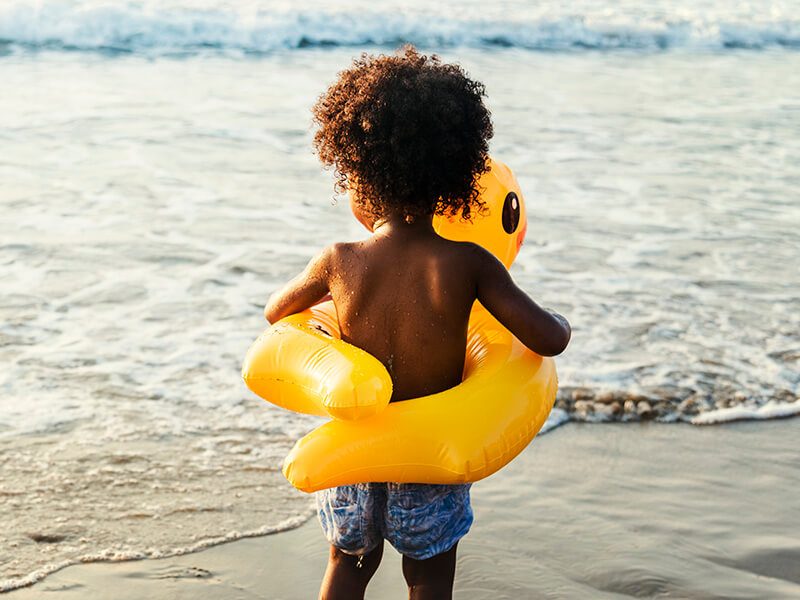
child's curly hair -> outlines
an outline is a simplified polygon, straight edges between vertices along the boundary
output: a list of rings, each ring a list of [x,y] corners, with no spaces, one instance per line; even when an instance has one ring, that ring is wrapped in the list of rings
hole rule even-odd
[[[479,176],[488,170],[488,141],[493,135],[490,113],[483,103],[484,85],[470,79],[459,65],[442,63],[436,55],[424,56],[411,46],[405,46],[394,56],[362,54],[317,101],[312,110],[315,122],[319,127],[314,136],[314,145],[323,164],[335,167],[337,192],[346,192],[349,182],[357,187],[357,198],[367,212],[377,219],[392,214],[404,216],[408,220],[432,214],[445,214],[470,220],[472,211],[483,209],[476,183]]]

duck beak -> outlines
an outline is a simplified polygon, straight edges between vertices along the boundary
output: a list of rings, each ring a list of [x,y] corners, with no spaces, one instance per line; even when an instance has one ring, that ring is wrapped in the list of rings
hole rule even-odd
[[[517,238],[517,250],[518,252],[523,243],[525,236],[527,232],[527,220],[523,227],[519,232]]]

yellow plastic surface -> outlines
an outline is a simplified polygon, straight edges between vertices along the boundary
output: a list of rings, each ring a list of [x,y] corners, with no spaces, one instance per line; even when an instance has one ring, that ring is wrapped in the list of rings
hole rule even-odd
[[[284,461],[283,473],[296,488],[309,492],[344,484],[374,481],[451,484],[476,481],[496,472],[523,450],[541,428],[553,406],[557,389],[555,362],[531,352],[477,303],[470,319],[464,380],[456,387],[434,395],[389,404],[392,389],[390,377],[379,360],[340,340],[334,304],[330,301],[282,320],[263,334],[248,351],[242,373],[248,386],[261,397],[290,410],[336,417],[299,440]],[[487,210],[468,224],[457,219],[436,218],[434,228],[444,238],[477,242],[494,253],[508,268],[516,257],[527,227],[524,200],[512,172],[505,165],[493,160],[491,170],[480,181]],[[502,225],[504,205],[519,209],[511,227]]]
[[[335,309],[331,301],[310,310],[284,318],[264,332],[247,351],[241,374],[249,388],[258,395],[279,406],[298,412],[344,419],[356,420],[371,416],[387,408],[392,392],[392,382],[387,370],[377,359],[364,351],[339,339],[339,332]]]
[[[298,441],[284,461],[283,474],[298,489],[309,492],[339,485],[370,481],[389,481],[405,483],[461,483],[479,480],[499,470],[527,446],[544,423],[553,405],[557,388],[555,363],[528,350],[479,305],[471,317],[465,377],[461,384],[449,390],[429,396],[390,404],[381,412],[366,420],[358,421],[333,420],[321,426]]]
[[[434,218],[434,229],[441,236],[454,241],[468,241],[478,244],[492,253],[509,269],[517,255],[527,230],[527,214],[524,199],[518,183],[511,170],[504,164],[496,160],[491,160],[491,170],[482,176],[478,185],[482,190],[481,197],[488,211],[476,216],[470,221],[464,221],[457,217],[451,218],[440,216]],[[502,212],[507,195],[512,192],[516,194],[519,204],[520,215],[519,222],[513,233],[505,233],[502,222]]]

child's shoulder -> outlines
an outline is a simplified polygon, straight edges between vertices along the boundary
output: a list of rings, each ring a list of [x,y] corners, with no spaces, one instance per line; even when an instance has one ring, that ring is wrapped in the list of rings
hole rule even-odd
[[[473,269],[482,268],[493,265],[499,260],[490,252],[478,244],[470,241],[454,241],[443,238],[438,238],[442,241],[439,242],[442,253],[448,255],[451,259],[461,263],[466,267]]]
[[[369,251],[366,247],[365,240],[342,242],[335,242],[325,247],[319,254],[327,264],[336,264],[351,258],[355,255]]]
[[[478,244],[467,241],[454,241],[437,236],[424,242],[407,244],[402,246],[376,244],[374,239],[332,243],[320,252],[319,259],[325,269],[335,272],[347,267],[352,267],[354,261],[371,262],[371,258],[382,262],[387,259],[401,261],[407,263],[419,259],[429,265],[431,256],[444,269],[457,271],[463,275],[503,267],[495,256]]]
[[[343,242],[335,242],[325,247],[320,251],[315,260],[327,278],[338,276],[345,271],[352,271],[354,265],[364,262],[369,255],[369,250],[366,244],[367,240]]]
[[[363,250],[363,241],[354,241],[352,242],[335,242],[326,246],[318,253],[317,258],[319,260],[326,263],[330,263],[330,262]]]

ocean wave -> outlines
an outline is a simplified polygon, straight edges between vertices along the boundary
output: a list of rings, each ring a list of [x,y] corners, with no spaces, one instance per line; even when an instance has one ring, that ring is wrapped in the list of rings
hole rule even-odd
[[[425,48],[482,47],[506,47],[537,51],[628,50],[657,51],[683,48],[697,50],[800,48],[800,21],[781,18],[770,21],[719,21],[696,18],[647,20],[609,17],[606,21],[590,16],[556,16],[551,19],[531,16],[512,19],[457,17],[447,14],[404,13],[372,10],[364,11],[327,12],[323,11],[243,12],[234,10],[178,8],[155,9],[137,4],[81,6],[50,4],[32,6],[14,3],[0,8],[0,49],[93,51],[158,55],[238,52],[248,54],[260,54],[283,50],[328,47],[392,47],[409,42]]]
[[[653,421],[664,423],[682,422],[697,425],[707,425],[727,423],[735,421],[781,419],[800,415],[800,397],[790,390],[774,390],[770,394],[754,393],[750,394],[721,385],[708,392],[667,385],[662,387],[646,391],[612,391],[580,387],[563,386],[559,390],[554,409],[542,432],[548,431],[568,422],[630,422]]]
[[[701,394],[683,394],[682,399],[628,392],[603,392],[586,388],[566,388],[560,389],[555,405],[538,435],[543,435],[569,422],[600,423],[614,422],[633,423],[648,421],[663,423],[687,423],[699,426],[724,424],[739,421],[754,421],[783,419],[800,416],[800,400],[789,393],[779,395],[781,399],[760,400],[749,398],[744,394],[729,396],[722,394],[715,400]]]
[[[745,405],[719,409],[700,414],[692,418],[690,422],[696,425],[704,425],[719,424],[745,420],[766,420],[787,418],[800,415],[800,400],[793,402],[777,402],[771,401],[761,406]]]

